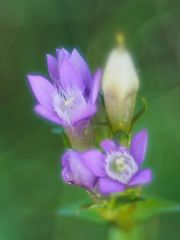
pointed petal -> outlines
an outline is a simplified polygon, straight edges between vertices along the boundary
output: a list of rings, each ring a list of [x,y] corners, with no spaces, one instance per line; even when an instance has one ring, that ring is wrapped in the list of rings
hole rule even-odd
[[[61,68],[62,64],[65,59],[69,59],[70,57],[70,53],[65,49],[63,48],[59,48],[61,49],[56,49],[56,53],[57,59],[58,69],[59,75],[60,77]]]
[[[62,62],[64,59],[65,58],[69,58],[70,57],[70,53],[65,49],[63,48],[59,48],[61,49],[56,49],[56,50],[58,61]]]
[[[55,88],[53,86],[48,80],[41,76],[35,75],[29,75],[27,76],[31,87],[34,94],[39,103],[45,107],[50,110],[52,110],[52,99],[56,92]]]
[[[105,140],[101,141],[100,145],[103,149],[104,151],[108,153],[108,152],[117,151],[118,149],[118,145],[113,141],[109,139],[103,139]]]
[[[152,173],[151,169],[144,169],[140,171],[131,179],[131,180],[128,185],[131,186],[141,185],[146,184],[152,181]]]
[[[52,122],[57,123],[55,124],[63,125],[63,123],[61,119],[57,116],[55,112],[48,110],[41,105],[36,105],[34,109],[37,114],[46,119],[51,121]]]
[[[94,104],[96,101],[99,91],[101,82],[102,72],[100,69],[98,69],[95,74],[93,80],[92,88],[90,94],[89,101]]]
[[[56,80],[56,82],[59,78],[58,64],[56,58],[49,54],[47,54],[46,57],[47,57],[47,61],[48,71],[50,76],[52,80]]]
[[[105,169],[105,157],[100,151],[94,149],[87,151],[83,153],[82,154],[83,162],[88,169],[95,175],[99,177],[104,177],[106,176]]]
[[[83,84],[81,79],[77,73],[76,72],[73,66],[69,60],[67,59],[65,59],[62,64],[61,66],[60,73],[60,77],[61,85],[66,89],[78,88],[83,89]]]
[[[87,64],[83,58],[75,48],[72,52],[70,59],[71,62],[79,75],[82,79],[84,83],[84,85],[87,85],[92,84],[91,79],[91,74],[89,68]]]
[[[97,189],[102,195],[106,195],[118,192],[121,192],[125,190],[125,186],[119,182],[111,179],[109,178],[99,178],[97,185]]]
[[[62,48],[60,49],[56,49],[57,60],[58,66],[58,70],[60,74],[60,71],[63,60],[66,58],[69,59],[70,58],[70,54],[66,49]]]
[[[84,120],[90,118],[96,113],[97,109],[98,108],[94,105],[89,105],[91,104],[84,106],[81,108],[81,107],[75,111],[72,117],[71,121],[73,125],[77,124],[79,121]]]
[[[138,165],[142,164],[144,160],[147,147],[148,139],[148,134],[146,129],[145,129],[141,131],[134,136],[132,140],[130,148],[130,152],[134,158]]]
[[[68,173],[70,177],[71,181],[70,183],[74,184],[79,185],[86,188],[91,189],[93,188],[96,180],[96,178],[86,167],[83,163],[83,160],[81,156],[81,153],[78,152],[73,150],[69,150],[64,154],[62,159],[63,165],[63,169],[68,169]],[[65,182],[67,182],[68,176],[65,179],[65,177],[63,178]],[[64,177],[64,172],[63,175]],[[72,180],[73,178],[73,182]]]

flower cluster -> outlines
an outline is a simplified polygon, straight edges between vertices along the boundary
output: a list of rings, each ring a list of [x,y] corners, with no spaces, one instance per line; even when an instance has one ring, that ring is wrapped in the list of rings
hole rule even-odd
[[[103,195],[124,191],[126,188],[149,183],[151,180],[151,169],[145,169],[141,170],[141,165],[144,160],[147,144],[147,131],[143,130],[134,136],[131,143],[130,149],[127,148],[109,139],[103,140],[100,144],[103,150],[104,151],[100,151],[96,149],[88,150],[84,152],[80,152],[72,150],[68,150],[64,155],[62,161],[63,169],[62,174],[63,180],[67,183],[78,185],[86,188],[92,192],[97,192]]]
[[[90,71],[86,62],[75,48],[71,53],[63,48],[57,50],[56,57],[47,54],[47,62],[50,81],[44,77],[39,75],[28,75],[29,84],[38,102],[35,108],[35,112],[42,117],[50,121],[63,127],[68,137],[71,144],[71,149],[66,150],[62,158],[62,177],[65,183],[76,185],[80,186],[95,194],[108,195],[114,193],[125,191],[126,189],[149,183],[153,177],[150,169],[140,169],[144,160],[147,147],[148,137],[147,130],[142,130],[133,137],[130,143],[122,144],[121,138],[115,138],[118,132],[123,132],[130,137],[131,126],[134,110],[136,96],[139,85],[138,77],[133,64],[131,57],[125,48],[121,46],[112,51],[108,59],[102,76],[100,68],[94,74]],[[93,132],[93,116],[98,112],[100,112],[104,106],[103,110],[106,114],[105,127],[110,127],[111,130],[106,139],[102,140],[97,147],[95,141],[97,135],[99,136],[101,132]],[[102,87],[102,96],[104,105],[100,103],[101,98],[98,96]]]

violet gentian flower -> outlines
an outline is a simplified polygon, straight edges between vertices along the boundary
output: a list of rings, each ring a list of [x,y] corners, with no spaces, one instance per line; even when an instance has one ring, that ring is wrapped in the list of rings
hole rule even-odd
[[[117,192],[122,192],[128,188],[149,183],[152,179],[152,174],[150,169],[141,169],[141,165],[144,161],[147,145],[148,136],[146,130],[142,130],[133,137],[131,144],[129,149],[111,140],[103,140],[100,144],[104,151],[102,152],[98,150],[94,149],[83,152],[78,152],[72,150],[66,153],[63,157],[63,166],[62,177],[65,182],[75,184],[97,192],[103,195],[111,194]]]
[[[96,71],[96,72],[93,78],[92,75],[85,61],[81,56],[75,48],[70,54],[67,50],[63,49],[57,49],[57,54],[56,58],[51,55],[47,54],[47,59],[48,69],[51,80],[51,82],[44,77],[39,75],[28,75],[28,79],[33,92],[38,102],[35,108],[36,113],[45,118],[57,124],[61,125],[66,128],[69,127],[73,127],[82,120],[91,118],[95,113],[97,109],[96,106],[96,101],[100,85],[100,80],[101,74],[100,70]]]
[[[65,182],[71,184],[78,185],[87,189],[91,191],[93,191],[94,188],[97,180],[98,178],[94,175],[92,171],[88,169],[86,165],[83,157],[85,153],[73,150],[70,150],[66,151],[62,158],[62,168],[63,166],[62,173],[62,177],[64,181]],[[95,153],[94,154],[94,158],[98,158],[102,155],[101,154],[100,152],[95,150],[90,150],[91,154]]]

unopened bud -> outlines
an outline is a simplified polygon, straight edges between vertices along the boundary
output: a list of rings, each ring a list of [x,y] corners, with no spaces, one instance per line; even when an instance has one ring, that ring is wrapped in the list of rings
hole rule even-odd
[[[114,131],[121,130],[127,131],[129,129],[130,125],[133,115],[135,106],[136,96],[139,86],[139,82],[137,74],[131,57],[127,50],[121,45],[112,51],[109,56],[105,67],[102,85],[105,100],[105,104],[108,117]]]

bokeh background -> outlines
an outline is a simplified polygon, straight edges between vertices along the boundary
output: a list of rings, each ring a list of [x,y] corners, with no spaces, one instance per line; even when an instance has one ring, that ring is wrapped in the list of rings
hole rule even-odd
[[[45,54],[54,52],[55,48],[62,46],[69,48],[77,47],[86,57],[92,69],[104,64],[107,54],[114,44],[114,35],[119,29],[125,33],[127,46],[134,57],[141,81],[141,89],[140,94],[147,98],[149,105],[149,110],[136,126],[136,130],[147,127],[150,133],[150,142],[146,164],[154,169],[154,181],[152,185],[146,188],[146,192],[177,202],[180,201],[180,84],[179,64],[180,60],[180,41],[179,22],[180,2],[175,0],[30,0],[0,0],[0,195],[0,240],[61,240],[79,239],[104,240],[107,232],[108,227],[73,217],[69,218],[57,215],[57,209],[72,202],[82,199],[85,195],[84,191],[64,184],[59,179],[60,168],[59,163],[59,157],[63,150],[63,143],[60,136],[52,133],[52,125],[35,116],[32,109],[34,101],[27,84],[26,75],[31,72],[40,72],[47,74]],[[149,234],[146,235],[146,239],[166,239],[176,240],[180,239],[180,217],[178,213],[170,213],[159,218],[152,225],[148,223]],[[156,230],[157,236],[153,235]]]

